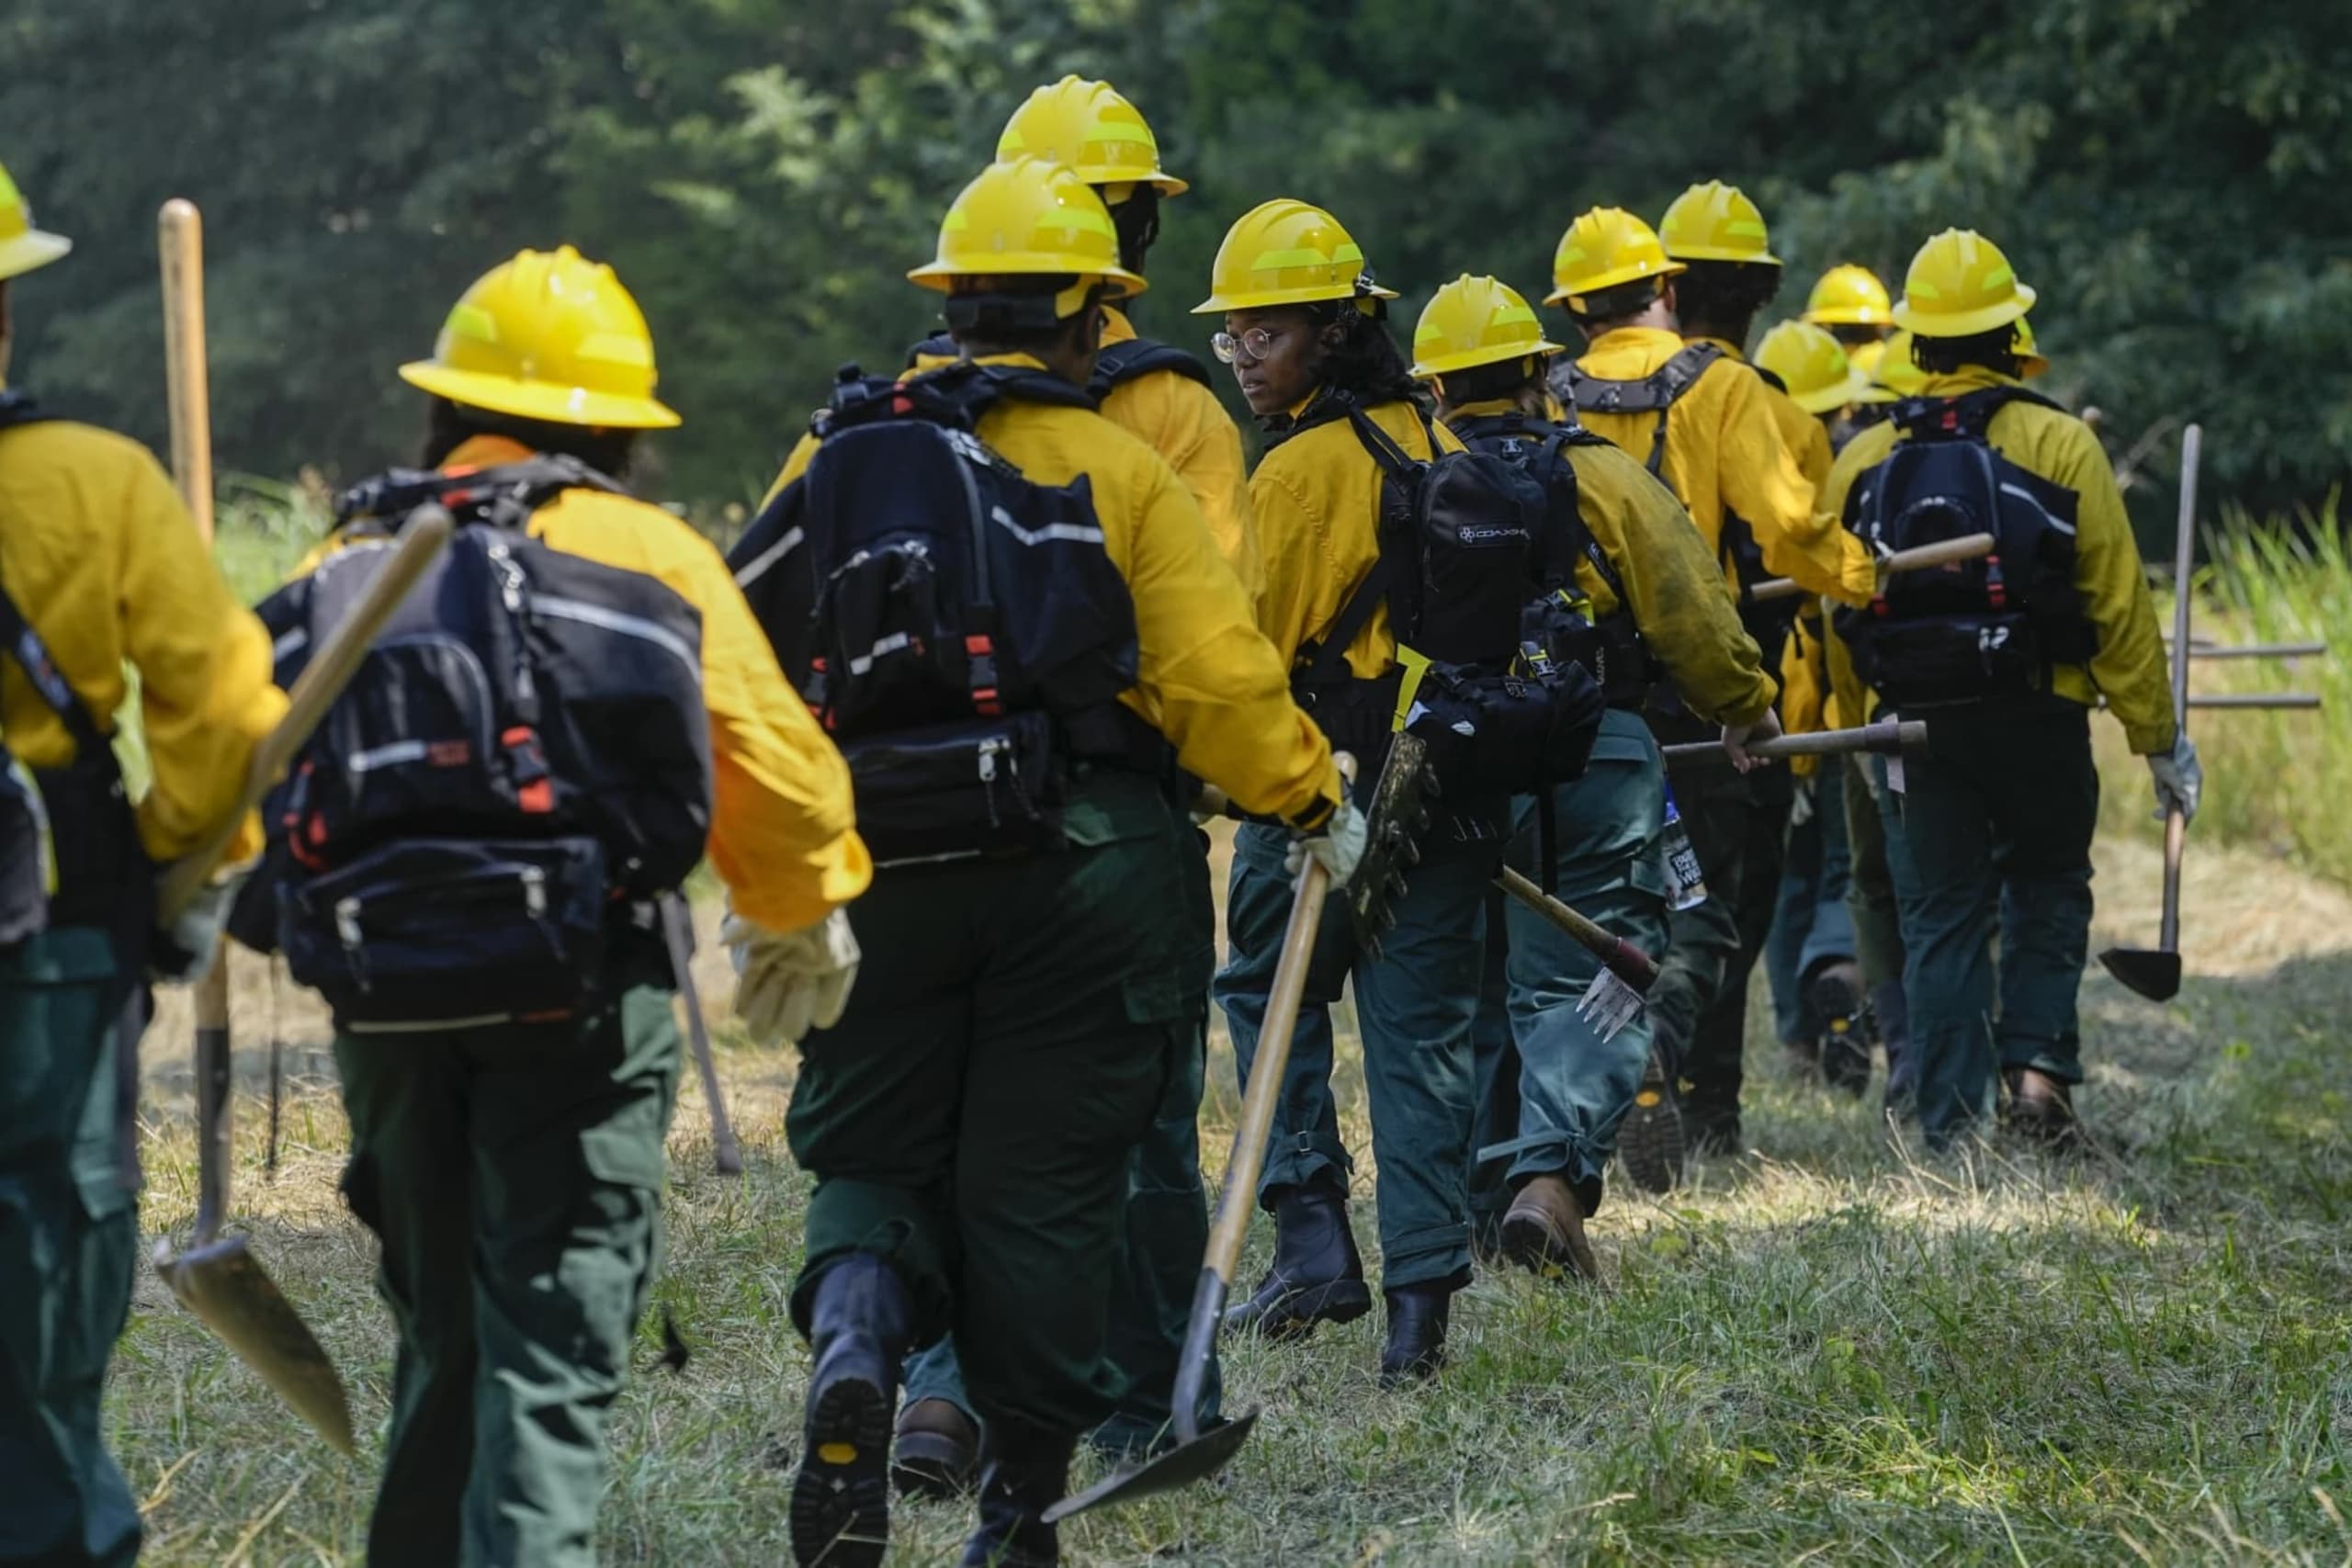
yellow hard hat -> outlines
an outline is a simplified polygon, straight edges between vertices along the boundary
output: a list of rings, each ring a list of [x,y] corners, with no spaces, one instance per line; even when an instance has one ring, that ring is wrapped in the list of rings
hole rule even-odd
[[[1928,240],[1914,256],[1905,276],[1903,298],[1893,312],[1894,322],[1924,337],[1965,337],[1986,332],[2020,319],[2036,301],[2036,291],[2018,281],[2007,258],[1996,246],[1973,231],[1947,230]]]
[[[1415,362],[1409,372],[1417,378],[1430,378],[1483,365],[1562,352],[1562,346],[1544,340],[1534,310],[1518,292],[1489,276],[1474,276],[1464,274],[1439,289],[1420,314],[1414,335]]]
[[[1779,376],[1792,399],[1808,413],[1823,414],[1860,400],[1869,384],[1867,376],[1854,367],[1846,350],[1826,329],[1804,321],[1792,321],[1780,323],[1767,333],[1755,352],[1754,364]]]
[[[23,275],[62,258],[71,251],[73,243],[69,238],[33,228],[30,208],[5,168],[0,165],[0,281]]]
[[[2014,350],[2018,357],[2020,379],[2032,379],[2046,374],[2052,367],[2050,359],[2039,352],[2029,319],[2021,316],[2017,321]]]
[[[1767,227],[1757,206],[1738,188],[1715,180],[1691,186],[1667,209],[1657,232],[1667,256],[1680,262],[1706,261],[1780,266],[1780,259],[1770,254]]]
[[[941,223],[935,260],[906,274],[911,281],[944,293],[952,290],[955,278],[1075,274],[1077,281],[1056,299],[1056,314],[1066,318],[1081,310],[1097,288],[1107,288],[1112,298],[1131,298],[1148,287],[1140,276],[1120,265],[1116,228],[1100,196],[1069,166],[1034,156],[987,166],[956,198]]]
[[[461,404],[555,423],[624,429],[668,428],[680,424],[680,416],[653,397],[657,378],[652,339],[637,302],[608,266],[589,261],[567,244],[548,254],[526,249],[481,276],[449,311],[431,358],[402,365],[398,374],[413,386]]]
[[[1579,216],[1564,233],[1555,251],[1554,269],[1555,290],[1545,298],[1545,304],[1566,304],[1571,311],[1581,311],[1585,296],[1645,277],[1668,277],[1687,270],[1683,265],[1668,257],[1656,232],[1639,217],[1620,208],[1595,208]]]
[[[1069,164],[1087,185],[1098,186],[1148,183],[1168,197],[1182,193],[1188,185],[1160,169],[1156,137],[1138,110],[1109,84],[1068,74],[1053,85],[1038,87],[1011,117],[1001,134],[995,158],[1003,163],[1028,155]]]
[[[1851,263],[1831,267],[1815,284],[1801,320],[1821,326],[1850,325],[1884,326],[1893,321],[1892,303],[1886,288],[1870,269]]]
[[[1912,355],[1913,333],[1907,330],[1897,330],[1882,344],[1864,346],[1879,350],[1871,367],[1871,385],[1856,400],[1866,403],[1891,403],[1925,394],[1927,376],[1917,366]]]
[[[1213,261],[1211,295],[1190,313],[1202,315],[1283,305],[1356,299],[1394,299],[1398,295],[1373,281],[1362,250],[1343,226],[1327,210],[1292,198],[1275,198],[1250,210],[1231,226]]]

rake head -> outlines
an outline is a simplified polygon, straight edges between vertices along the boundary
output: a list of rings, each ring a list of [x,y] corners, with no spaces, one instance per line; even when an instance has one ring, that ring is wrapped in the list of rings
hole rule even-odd
[[[1592,1026],[1602,1042],[1610,1040],[1641,1015],[1645,1003],[1642,994],[1607,969],[1601,970],[1577,1004],[1577,1015]]]

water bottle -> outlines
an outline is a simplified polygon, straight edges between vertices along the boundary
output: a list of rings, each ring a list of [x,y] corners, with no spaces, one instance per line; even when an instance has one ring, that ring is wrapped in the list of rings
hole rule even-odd
[[[1670,910],[1684,911],[1702,904],[1709,897],[1699,857],[1684,826],[1670,784],[1665,786],[1665,810],[1662,848],[1666,874],[1668,900]]]

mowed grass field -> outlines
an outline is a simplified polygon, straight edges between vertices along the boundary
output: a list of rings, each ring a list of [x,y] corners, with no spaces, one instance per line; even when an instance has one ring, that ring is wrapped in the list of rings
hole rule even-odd
[[[2060,1162],[1999,1141],[1930,1162],[1860,1105],[1791,1080],[1760,1031],[1751,1038],[1753,1153],[1701,1166],[1691,1187],[1660,1202],[1614,1189],[1593,1229],[1608,1287],[1564,1290],[1513,1274],[1485,1274],[1456,1306],[1452,1368],[1423,1392],[1376,1390],[1377,1315],[1295,1348],[1232,1347],[1227,1400],[1266,1407],[1259,1431],[1220,1483],[1080,1521],[1064,1532],[1072,1562],[1227,1564],[1663,1562],[2343,1562],[2352,1556],[2352,1065],[2341,1022],[2352,1002],[2352,897],[2251,853],[2199,850],[2191,864],[2188,987],[2171,1007],[2133,999],[2094,969],[2083,991],[2099,1156]],[[146,1506],[153,1563],[341,1563],[359,1561],[390,1370],[390,1324],[370,1290],[371,1246],[334,1192],[345,1134],[318,1013],[247,955],[239,971],[238,1212],[266,1261],[347,1374],[365,1438],[356,1461],[326,1451],[144,1271],[107,1399],[107,1429]],[[744,1045],[725,1013],[722,959],[705,953],[705,982],[751,1169],[741,1181],[716,1179],[692,1073],[671,1142],[670,1259],[657,1295],[695,1348],[684,1373],[663,1371],[654,1330],[641,1336],[635,1384],[617,1406],[602,1555],[620,1564],[771,1564],[787,1560],[784,1511],[808,1358],[786,1314],[808,1185],[780,1136],[794,1058]],[[175,1002],[149,1038],[142,1136],[151,1235],[185,1230],[197,1188],[185,1010]],[[2098,942],[2153,938],[2158,864],[2143,845],[2120,838],[2102,847]],[[951,1562],[968,1522],[959,1507],[902,1506],[893,1563]],[[282,1167],[264,1179],[262,1094],[272,1019],[290,1045]],[[1370,1250],[1373,1176],[1360,1082],[1351,1064],[1343,1089],[1362,1237]],[[1237,1098],[1222,1044],[1213,1072],[1211,1162],[1221,1169]],[[1261,1271],[1269,1235],[1261,1223],[1244,1272]]]

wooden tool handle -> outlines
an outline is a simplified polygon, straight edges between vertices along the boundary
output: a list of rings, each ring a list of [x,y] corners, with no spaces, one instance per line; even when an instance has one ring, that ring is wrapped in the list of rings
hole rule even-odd
[[[210,877],[247,813],[254,810],[307,741],[359,668],[379,632],[402,603],[452,533],[449,514],[438,506],[427,506],[404,524],[396,546],[362,547],[393,549],[393,556],[311,658],[288,694],[288,710],[277,727],[255,747],[237,805],[196,852],[174,863],[164,874],[158,903],[166,924],[185,910]]]
[[[165,319],[166,371],[173,468],[184,502],[209,547],[214,536],[213,494],[206,339],[202,220],[197,207],[182,197],[164,202],[158,214],[158,236]]]
[[[1927,739],[1925,721],[1880,721],[1861,728],[1787,735],[1745,747],[1749,755],[1769,760],[1864,752],[1893,755],[1924,748]],[[1671,763],[1715,760],[1729,761],[1729,754],[1718,740],[1671,744],[1661,749],[1663,757]]]
[[[1658,977],[1658,965],[1649,954],[1589,919],[1563,901],[1544,892],[1539,885],[1508,865],[1494,884],[1538,913],[1597,957],[1617,977],[1645,996]]]
[[[1929,569],[1982,558],[1994,552],[1996,542],[1993,535],[1979,533],[1891,554],[1878,564],[1882,575]],[[1764,602],[1802,596],[1806,591],[1793,579],[1781,578],[1758,582],[1747,594],[1750,602]]]

